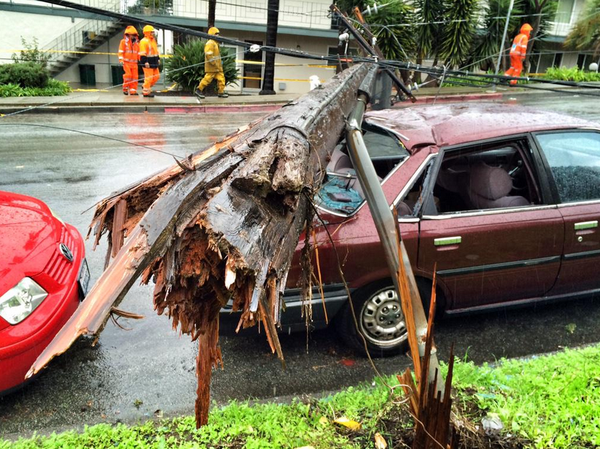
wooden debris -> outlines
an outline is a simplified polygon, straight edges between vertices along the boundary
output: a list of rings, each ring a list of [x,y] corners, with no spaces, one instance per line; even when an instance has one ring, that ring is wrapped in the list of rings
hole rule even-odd
[[[431,353],[434,349],[433,338],[433,326],[436,304],[436,279],[434,270],[434,275],[429,313],[425,350],[423,357],[419,357],[418,351],[415,355],[411,347],[411,352],[415,366],[415,377],[418,383],[415,385],[411,371],[407,368],[403,374],[397,376],[405,394],[409,400],[410,411],[415,420],[415,436],[412,447],[414,449],[454,449],[458,447],[458,439],[451,425],[450,416],[452,401],[450,396],[454,361],[453,346],[451,350],[448,372],[443,391],[437,390],[438,378],[442,374],[435,370],[434,379],[429,379],[429,363]]]
[[[105,325],[112,307],[118,305],[138,276],[144,283],[155,280],[154,305],[158,313],[166,313],[173,321],[173,327],[200,341],[197,368],[199,382],[196,409],[197,425],[207,423],[212,367],[222,363],[218,342],[218,318],[220,308],[233,297],[233,309],[241,311],[240,327],[249,327],[261,321],[272,349],[283,360],[275,327],[278,319],[290,261],[301,231],[311,216],[302,190],[314,191],[320,187],[326,163],[341,135],[347,116],[355,104],[357,90],[367,71],[367,66],[357,65],[338,75],[329,83],[209,148],[102,201],[98,206],[91,227],[97,244],[103,234],[107,233],[113,260],[80,307],[32,366],[29,375],[36,373],[55,356],[64,352],[81,334],[99,334]]]

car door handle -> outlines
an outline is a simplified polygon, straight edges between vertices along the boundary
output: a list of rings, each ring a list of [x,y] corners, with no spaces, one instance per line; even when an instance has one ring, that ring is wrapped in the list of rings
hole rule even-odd
[[[596,220],[592,221],[583,222],[575,223],[574,225],[574,229],[577,230],[582,230],[596,228],[598,227],[598,222],[599,221]]]
[[[452,237],[438,238],[434,239],[434,246],[442,246],[460,244],[462,240],[462,236],[456,236]]]

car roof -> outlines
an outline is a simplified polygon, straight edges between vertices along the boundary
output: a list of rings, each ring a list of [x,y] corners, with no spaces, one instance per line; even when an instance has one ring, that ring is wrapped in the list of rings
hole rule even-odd
[[[517,134],[526,132],[559,129],[599,127],[595,123],[570,116],[513,104],[468,102],[437,105],[406,106],[384,110],[368,112],[364,117],[367,122],[389,129],[400,135],[402,140],[409,150],[428,145],[447,146]]]

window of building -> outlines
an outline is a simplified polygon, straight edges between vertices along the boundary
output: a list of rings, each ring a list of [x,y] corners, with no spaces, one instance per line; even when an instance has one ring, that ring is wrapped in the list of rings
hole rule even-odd
[[[556,15],[555,22],[562,23],[571,23],[572,16],[574,7],[574,0],[559,0]]]

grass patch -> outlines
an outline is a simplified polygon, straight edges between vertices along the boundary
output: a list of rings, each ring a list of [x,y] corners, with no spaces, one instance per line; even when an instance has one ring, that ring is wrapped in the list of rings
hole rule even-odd
[[[67,82],[60,81],[53,79],[49,79],[46,87],[22,87],[16,84],[9,83],[7,84],[0,84],[0,97],[18,97],[41,96],[59,96],[66,95],[71,92],[71,88]]]
[[[0,449],[67,448],[137,448],[141,449],[184,448],[240,448],[256,449],[312,447],[316,449],[353,449],[374,448],[374,433],[380,433],[392,448],[410,447],[413,423],[405,408],[381,380],[372,385],[362,385],[322,399],[297,400],[290,404],[254,404],[233,402],[225,407],[211,412],[208,425],[197,431],[192,416],[131,426],[103,424],[88,427],[81,433],[71,432],[10,442],[0,440]],[[458,429],[465,439],[460,447],[474,449],[486,447],[574,449],[600,447],[600,345],[526,360],[502,360],[495,366],[476,366],[468,361],[455,364],[455,414],[465,429]],[[481,432],[481,418],[490,413],[498,415],[504,424],[504,434],[487,440]],[[361,423],[361,429],[355,432],[334,424],[333,420],[342,416]],[[388,384],[398,385],[394,376],[385,379]],[[471,439],[467,432],[480,433]]]
[[[493,367],[486,364],[478,367],[471,363],[457,363],[454,376],[459,408],[468,408],[468,403],[474,403],[480,410],[499,415],[504,424],[505,431],[527,439],[533,443],[526,447],[563,449],[600,447],[600,346],[593,346],[582,349],[570,350],[526,360],[502,360]]]

